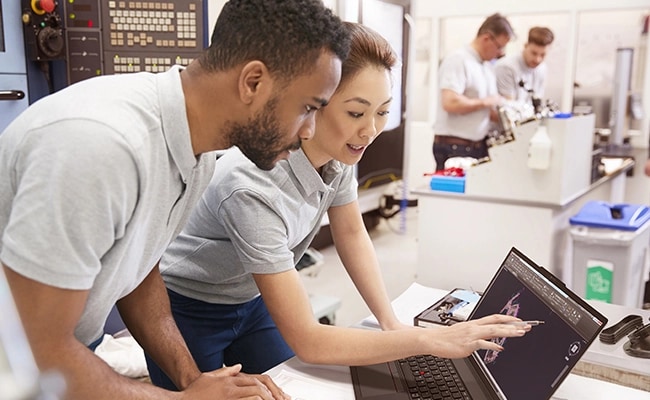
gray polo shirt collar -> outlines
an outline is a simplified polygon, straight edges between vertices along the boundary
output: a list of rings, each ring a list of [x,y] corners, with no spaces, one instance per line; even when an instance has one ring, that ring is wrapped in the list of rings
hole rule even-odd
[[[341,164],[333,159],[323,166],[323,173],[321,178],[318,173],[309,160],[302,149],[299,150],[292,152],[287,161],[290,167],[300,184],[304,189],[307,195],[317,192],[326,192],[330,190],[330,186],[334,179],[340,176],[343,170]]]
[[[166,72],[158,74],[159,98],[159,102],[161,109],[161,114],[163,131],[168,149],[175,163],[179,169],[183,182],[186,183],[191,179],[193,169],[198,165],[196,157],[194,156],[186,110],[183,93],[180,76],[180,71],[184,68],[176,65]]]

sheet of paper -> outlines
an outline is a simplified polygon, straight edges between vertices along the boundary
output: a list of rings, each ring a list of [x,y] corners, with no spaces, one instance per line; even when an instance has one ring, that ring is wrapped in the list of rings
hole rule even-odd
[[[287,370],[282,370],[273,378],[275,382],[283,391],[291,396],[292,400],[354,400],[354,394],[347,390],[341,388],[336,385],[325,380],[318,380],[309,378]]]

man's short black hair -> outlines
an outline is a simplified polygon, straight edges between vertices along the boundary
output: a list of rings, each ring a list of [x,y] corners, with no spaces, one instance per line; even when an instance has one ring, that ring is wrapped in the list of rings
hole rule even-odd
[[[203,67],[213,71],[224,71],[246,62],[257,60],[264,62],[272,75],[284,79],[290,79],[309,71],[324,49],[330,51],[343,61],[347,57],[349,50],[349,34],[338,17],[325,7],[321,0],[231,0],[226,3],[218,17],[211,39],[211,45],[200,60]]]

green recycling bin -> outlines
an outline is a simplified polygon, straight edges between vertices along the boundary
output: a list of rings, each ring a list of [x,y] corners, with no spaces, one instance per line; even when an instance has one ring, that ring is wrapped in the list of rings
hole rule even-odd
[[[648,249],[650,245],[650,209],[646,205],[612,204],[602,201],[592,201],[586,203],[576,216],[570,218],[573,253],[573,271],[572,287],[575,292],[586,299],[591,299],[638,308],[642,307],[645,283],[648,278]]]

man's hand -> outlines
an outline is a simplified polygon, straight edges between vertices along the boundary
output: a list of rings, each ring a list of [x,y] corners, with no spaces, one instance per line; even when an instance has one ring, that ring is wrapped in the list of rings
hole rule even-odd
[[[484,107],[487,108],[495,109],[504,104],[505,104],[506,100],[505,98],[499,95],[491,95],[493,96],[489,96],[482,99]]]
[[[222,399],[226,400],[237,399],[285,400],[290,400],[290,396],[286,395],[271,379],[268,375],[251,375],[240,373],[241,365],[237,365],[223,368],[213,371],[204,373],[191,384],[188,387],[183,393],[183,398],[200,400],[203,399]]]
[[[448,89],[442,89],[441,94],[441,100],[443,108],[446,112],[456,114],[465,114],[486,109],[490,109],[491,112],[496,113],[497,108],[505,103],[506,99],[499,95],[494,95],[482,98],[471,98]]]

